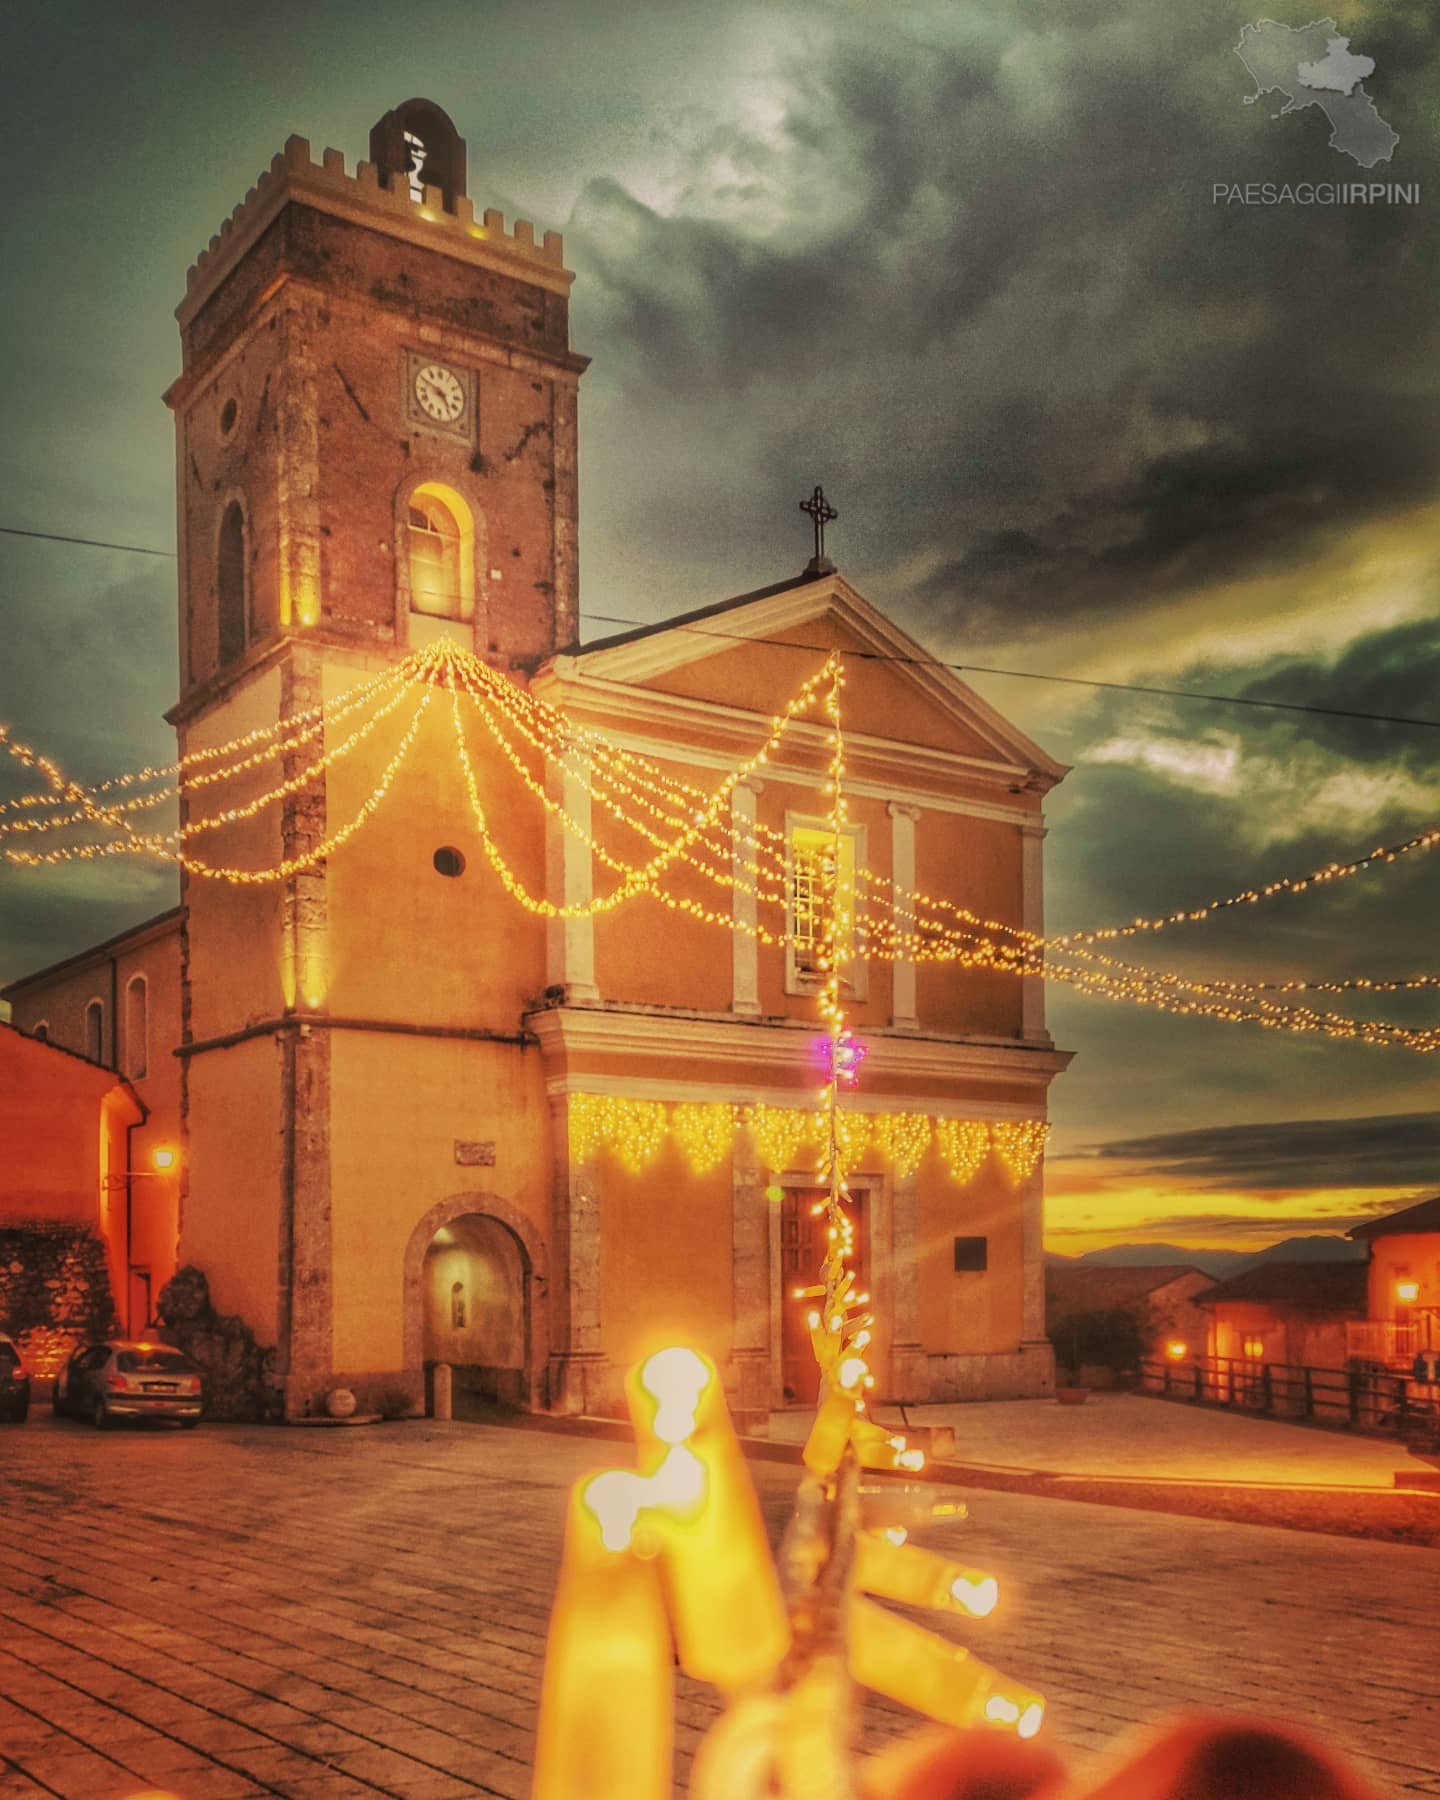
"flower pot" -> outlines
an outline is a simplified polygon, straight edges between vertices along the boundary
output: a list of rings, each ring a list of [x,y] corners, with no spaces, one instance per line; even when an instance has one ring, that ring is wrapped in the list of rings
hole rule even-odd
[[[1055,1397],[1058,1404],[1066,1406],[1076,1406],[1084,1404],[1088,1398],[1091,1389],[1084,1386],[1058,1386],[1055,1391]]]

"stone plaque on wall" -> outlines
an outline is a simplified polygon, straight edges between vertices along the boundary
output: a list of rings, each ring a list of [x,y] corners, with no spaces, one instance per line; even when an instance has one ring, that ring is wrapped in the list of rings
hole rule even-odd
[[[494,1167],[496,1162],[496,1144],[492,1141],[477,1141],[455,1140],[454,1147],[454,1158],[457,1166]]]

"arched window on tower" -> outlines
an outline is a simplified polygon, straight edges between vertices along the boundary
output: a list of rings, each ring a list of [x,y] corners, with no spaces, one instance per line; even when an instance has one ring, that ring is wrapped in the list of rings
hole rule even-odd
[[[238,501],[232,501],[226,508],[222,518],[219,536],[217,565],[218,629],[218,658],[222,666],[234,661],[243,653],[247,639],[247,608],[245,556],[245,528],[243,512]]]
[[[409,163],[409,187],[411,200],[424,201],[424,181],[421,173],[427,160],[427,152],[424,140],[407,128],[403,133],[403,140]]]
[[[100,999],[93,999],[86,1005],[84,1017],[84,1055],[93,1062],[98,1063],[104,1062],[104,1007]]]
[[[466,621],[474,616],[474,527],[468,506],[457,492],[439,483],[423,483],[410,496],[407,524],[409,578],[412,610],[429,616]]]
[[[146,1077],[148,1064],[148,986],[144,975],[136,975],[127,983],[126,996],[125,1044],[126,1073],[134,1080]]]

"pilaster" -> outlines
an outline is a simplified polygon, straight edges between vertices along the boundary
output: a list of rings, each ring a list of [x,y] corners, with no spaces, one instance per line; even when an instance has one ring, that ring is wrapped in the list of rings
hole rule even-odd
[[[891,860],[892,906],[895,929],[899,934],[914,928],[906,915],[912,910],[915,884],[915,826],[921,812],[917,806],[892,801],[886,806],[891,822]],[[891,1029],[918,1031],[916,964],[912,958],[897,959],[892,964],[892,988]]]
[[[331,1033],[313,1030],[304,1020],[324,1012],[326,1001],[327,892],[323,865],[297,872],[285,881],[282,905],[282,952],[287,1012],[295,1022],[285,1031],[282,1052],[284,1163],[280,1246],[280,1343],[287,1418],[315,1409],[328,1386],[333,1366],[333,1293],[330,1167]],[[285,798],[281,822],[282,853],[287,860],[311,853],[325,838],[327,810],[324,784],[316,780]],[[298,648],[283,667],[281,711],[287,717],[316,707],[324,697],[320,656]],[[313,743],[284,757],[284,776],[291,781],[320,753]]]
[[[546,814],[546,849],[547,893],[554,904],[568,906],[588,906],[593,897],[593,856],[588,838],[591,831],[591,793],[588,785],[589,761],[576,752],[563,769],[551,768],[546,779],[551,795],[577,829],[573,829],[554,813]],[[547,930],[547,986],[562,990],[566,1001],[598,999],[599,993],[595,980],[593,919],[588,915],[549,919]]]
[[[756,883],[757,842],[755,829],[757,798],[763,784],[752,777],[737,783],[731,792],[733,913],[736,928],[732,933],[732,1011],[738,1015],[754,1017],[760,1016],[758,939],[755,932],[758,918]]]
[[[277,399],[279,618],[281,629],[318,625],[322,612],[322,578],[320,549],[319,462],[320,401],[311,325],[292,304],[281,313],[282,348]]]
[[[1021,826],[1022,870],[1022,926],[1039,938],[1044,934],[1043,843],[1047,833],[1046,827],[1039,820]],[[1043,977],[1037,974],[1024,976],[1021,981],[1022,1011],[1022,1038],[1048,1044],[1051,1040],[1045,1023],[1045,985]]]
[[[771,1381],[770,1352],[771,1311],[770,1206],[765,1193],[765,1172],[759,1165],[748,1129],[736,1132],[732,1154],[732,1242],[733,1268],[732,1411],[750,1421],[769,1413]]]
[[[915,1172],[893,1178],[890,1185],[890,1255],[888,1307],[891,1340],[889,1395],[895,1402],[921,1402],[929,1397],[927,1360],[920,1339],[919,1286],[918,1275],[920,1246],[918,1181]]]
[[[609,1372],[601,1347],[600,1282],[600,1209],[598,1185],[593,1169],[574,1160],[570,1146],[568,1096],[559,1094],[549,1097],[553,1176],[551,1219],[552,1272],[551,1289],[551,1346],[547,1386],[552,1410],[575,1413],[595,1411]]]
[[[555,382],[553,393],[554,516],[553,522],[555,602],[554,649],[579,642],[578,565],[577,386],[572,382]]]
[[[1023,1183],[1018,1196],[1022,1215],[1023,1294],[1022,1301],[1022,1340],[1027,1344],[1046,1340],[1045,1307],[1045,1279],[1043,1244],[1044,1222],[1044,1160],[1042,1156]]]

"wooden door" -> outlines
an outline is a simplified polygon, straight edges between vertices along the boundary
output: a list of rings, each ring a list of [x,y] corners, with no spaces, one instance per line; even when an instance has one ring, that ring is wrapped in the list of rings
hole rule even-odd
[[[817,1303],[814,1299],[795,1299],[795,1289],[816,1284],[827,1247],[825,1215],[813,1210],[826,1194],[821,1188],[785,1188],[780,1205],[781,1357],[784,1405],[816,1404],[819,1393],[819,1373],[810,1338],[807,1316]],[[851,1194],[849,1208],[856,1227],[856,1255],[852,1264],[862,1291],[868,1280],[868,1235],[863,1192]]]

